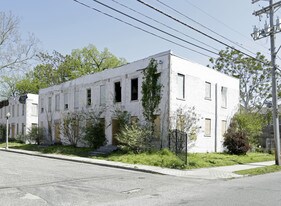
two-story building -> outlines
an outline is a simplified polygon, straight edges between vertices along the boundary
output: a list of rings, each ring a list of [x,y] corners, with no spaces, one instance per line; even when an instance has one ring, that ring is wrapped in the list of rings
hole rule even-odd
[[[221,73],[210,68],[194,63],[175,55],[170,51],[166,51],[119,67],[88,75],[64,83],[40,90],[39,95],[39,126],[44,127],[50,134],[46,134],[46,138],[53,143],[61,141],[65,138],[59,130],[62,123],[63,114],[67,112],[82,111],[103,111],[101,118],[104,118],[105,124],[105,133],[108,140],[108,144],[115,144],[114,137],[118,123],[114,111],[118,110],[127,111],[135,118],[142,122],[144,121],[141,102],[142,94],[141,90],[143,74],[142,72],[148,65],[151,59],[155,59],[158,63],[157,69],[160,75],[160,81],[162,85],[162,96],[155,123],[156,127],[160,134],[159,140],[164,147],[168,145],[168,139],[169,131],[173,126],[172,120],[175,117],[178,107],[183,109],[193,107],[200,118],[198,124],[200,129],[197,134],[197,137],[191,149],[192,152],[211,152],[223,150],[222,142],[224,133],[233,115],[237,112],[239,105],[239,80]],[[51,125],[53,129],[47,129]]]
[[[9,137],[12,138],[17,138],[17,136],[22,135],[27,135],[31,128],[37,126],[38,124],[38,95],[36,94],[32,94],[28,93],[28,94],[22,96],[12,97],[7,100],[4,100],[0,102],[0,124],[5,125],[6,125],[7,117],[8,112],[9,114],[8,122],[9,126]]]

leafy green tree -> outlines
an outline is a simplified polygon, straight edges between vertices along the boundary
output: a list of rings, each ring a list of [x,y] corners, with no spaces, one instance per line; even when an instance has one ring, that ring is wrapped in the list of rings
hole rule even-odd
[[[154,122],[156,118],[156,117],[155,113],[160,103],[161,99],[161,90],[162,86],[160,82],[159,83],[160,73],[157,72],[157,68],[158,64],[156,60],[155,59],[151,59],[149,65],[145,68],[143,72],[142,93],[142,97],[141,102],[142,100],[143,113],[144,117],[152,131],[154,131]]]
[[[252,58],[246,56],[234,50],[228,48],[225,50],[220,51],[219,55],[220,55],[217,59],[211,58],[210,61],[213,64],[212,67],[214,69],[229,75],[240,79],[240,103],[243,108],[248,112],[255,111],[259,111],[270,97],[271,92],[271,86],[270,69],[271,71],[270,62],[260,53],[256,53],[256,60]]]
[[[253,149],[258,146],[258,139],[262,133],[263,128],[266,126],[267,120],[265,116],[261,114],[257,113],[242,112],[237,114],[234,117],[234,119],[237,123],[238,129],[244,133],[247,137],[250,145]]]
[[[24,78],[16,83],[16,86],[18,93],[38,93],[40,89],[59,84],[79,77],[85,75],[90,74],[96,72],[102,71],[109,68],[114,68],[123,64],[126,62],[123,58],[118,58],[111,53],[110,53],[108,49],[104,49],[104,51],[100,52],[93,45],[89,45],[89,46],[82,49],[77,49],[72,51],[71,55],[67,55],[65,56],[56,51],[51,54],[45,53],[40,53],[38,57],[42,64],[37,65],[33,70],[26,74]]]

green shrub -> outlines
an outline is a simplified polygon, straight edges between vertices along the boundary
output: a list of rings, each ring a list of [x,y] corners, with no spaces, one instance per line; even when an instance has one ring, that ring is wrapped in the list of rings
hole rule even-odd
[[[44,135],[43,130],[43,128],[37,127],[32,127],[29,131],[27,135],[26,134],[26,139],[29,143],[33,143],[36,142],[39,146],[42,143]]]
[[[149,140],[151,137],[151,132],[145,128],[140,126],[136,124],[131,124],[133,125],[125,125],[121,132],[116,135],[116,139],[118,140],[118,145],[122,150],[131,151],[135,153],[140,153],[140,152],[148,150]]]
[[[101,119],[94,122],[94,123],[89,125],[86,127],[84,139],[88,142],[89,146],[95,149],[96,149],[102,146],[106,145],[107,141],[105,134],[105,128],[104,121]]]
[[[230,125],[227,131],[224,136],[225,138],[223,144],[223,146],[227,148],[227,152],[231,154],[241,155],[245,155],[250,148],[249,142],[247,136],[245,132],[238,129],[237,121],[233,120]]]

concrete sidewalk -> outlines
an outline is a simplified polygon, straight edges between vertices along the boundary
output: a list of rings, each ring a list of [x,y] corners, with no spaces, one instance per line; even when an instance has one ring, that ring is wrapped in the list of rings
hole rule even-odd
[[[206,168],[187,170],[183,170],[164,168],[160,167],[143,165],[135,164],[130,164],[118,162],[88,158],[79,157],[54,154],[43,154],[39,152],[30,151],[14,149],[8,149],[0,148],[0,151],[11,152],[42,157],[49,158],[64,160],[69,161],[73,161],[82,163],[93,164],[103,166],[119,168],[151,173],[167,175],[183,177],[195,178],[202,179],[225,179],[242,177],[244,176],[233,173],[233,172],[241,170],[249,169],[267,166],[273,165],[276,163],[273,161],[261,162],[255,163],[251,163],[240,165],[226,166],[218,167]]]

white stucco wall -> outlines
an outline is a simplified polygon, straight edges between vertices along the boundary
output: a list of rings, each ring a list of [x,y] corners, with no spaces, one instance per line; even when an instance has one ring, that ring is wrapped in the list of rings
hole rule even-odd
[[[201,117],[199,125],[201,127],[194,147],[189,150],[195,152],[211,152],[215,151],[215,139],[217,139],[216,151],[222,151],[221,121],[226,120],[228,125],[231,118],[238,108],[239,102],[239,80],[220,73],[204,66],[183,59],[174,55],[169,50],[122,66],[118,68],[110,69],[94,74],[84,76],[62,84],[40,90],[39,95],[39,125],[48,128],[48,118],[52,123],[53,128],[55,123],[61,120],[63,113],[75,111],[91,111],[89,110],[99,111],[104,110],[102,118],[105,118],[106,128],[105,134],[108,140],[108,144],[112,144],[112,119],[114,119],[114,110],[119,109],[129,111],[132,116],[136,116],[143,122],[141,98],[142,70],[147,67],[151,58],[157,59],[158,65],[158,70],[161,74],[162,92],[162,97],[158,112],[160,116],[161,130],[161,141],[163,146],[168,146],[168,131],[170,128],[171,119],[178,107],[190,107],[195,106],[197,112]],[[185,100],[177,99],[177,73],[185,75]],[[121,103],[114,103],[114,83],[121,81],[122,99]],[[138,100],[131,101],[131,79],[138,78]],[[227,87],[227,108],[221,108],[221,87]],[[205,118],[211,119],[211,134],[208,138],[204,136],[204,124]],[[211,82],[211,99],[206,101],[205,97],[205,81]],[[100,86],[105,85],[105,105],[100,105]],[[89,88],[91,89],[92,103],[90,107],[86,105],[86,93]],[[60,95],[60,106],[59,111],[55,111],[55,96]],[[68,92],[68,102],[69,106],[67,110],[64,109],[64,94]],[[52,103],[51,112],[48,112],[48,99],[50,96]],[[74,101],[79,100],[79,107],[74,109]],[[54,142],[54,128],[52,134],[52,142]],[[217,87],[217,97],[215,97],[215,90]],[[215,128],[215,122],[217,122],[217,126]],[[217,113],[214,111],[217,107]]]
[[[40,90],[39,95],[39,125],[45,127],[47,130],[48,124],[47,119],[52,120],[52,127],[54,126],[54,122],[61,120],[63,113],[75,111],[88,111],[92,110],[97,111],[105,110],[101,117],[105,118],[106,128],[106,136],[108,140],[108,144],[112,144],[112,119],[114,119],[114,111],[118,109],[128,111],[133,116],[137,116],[142,123],[143,121],[141,101],[142,70],[147,67],[151,58],[155,59],[159,62],[158,70],[161,74],[161,81],[164,86],[163,89],[163,100],[160,104],[160,109],[164,112],[159,112],[161,120],[165,120],[166,119],[166,125],[168,116],[163,110],[168,107],[167,102],[169,61],[169,52],[164,52],[153,56],[124,65],[118,68],[110,69],[97,73],[81,77],[71,81],[66,82],[62,84]],[[122,100],[120,103],[114,103],[114,83],[119,81],[121,82]],[[131,100],[131,79],[133,79],[138,77],[138,100]],[[100,86],[105,84],[105,105],[100,105]],[[86,103],[87,89],[91,89],[92,102],[91,106],[87,106]],[[60,107],[59,111],[55,111],[55,97],[58,93],[60,96]],[[64,93],[68,92],[68,100],[69,106],[68,110],[64,110]],[[52,100],[52,107],[51,112],[48,112],[48,99],[50,96]],[[74,108],[75,99],[79,99],[79,108]],[[52,133],[52,142],[54,142],[54,128]],[[75,90],[79,91],[79,96],[75,96]],[[60,139],[63,139],[62,134]]]
[[[10,133],[10,137],[14,137],[15,138],[19,135],[24,135],[28,134],[29,130],[31,129],[32,125],[38,125],[38,95],[36,94],[32,94],[28,93],[27,96],[26,103],[22,105],[19,101],[19,96],[10,98],[9,101],[9,105],[5,106],[0,109],[0,123],[6,125],[6,114],[9,112],[11,116],[9,117]]]
[[[170,112],[171,116],[175,115],[175,111],[180,107],[184,108],[191,107],[195,107],[195,112],[200,116],[199,127],[200,127],[195,144],[190,150],[192,152],[206,152],[223,151],[222,144],[223,137],[221,133],[221,126],[222,120],[226,120],[228,125],[232,117],[238,109],[239,103],[239,80],[216,71],[210,68],[191,62],[179,57],[172,55],[171,58],[171,81],[170,79],[171,89],[170,94],[175,94],[170,96],[170,103],[171,107]],[[181,99],[177,98],[177,75],[182,73],[185,77],[185,98]],[[222,100],[221,91],[221,87],[227,87],[227,107],[223,108],[221,105]],[[205,118],[211,119],[211,136],[204,136],[205,124]],[[211,99],[205,99],[205,82],[211,83]],[[215,141],[217,138],[217,146],[215,146]],[[217,89],[217,95],[215,94]],[[217,113],[215,112],[217,107]]]

